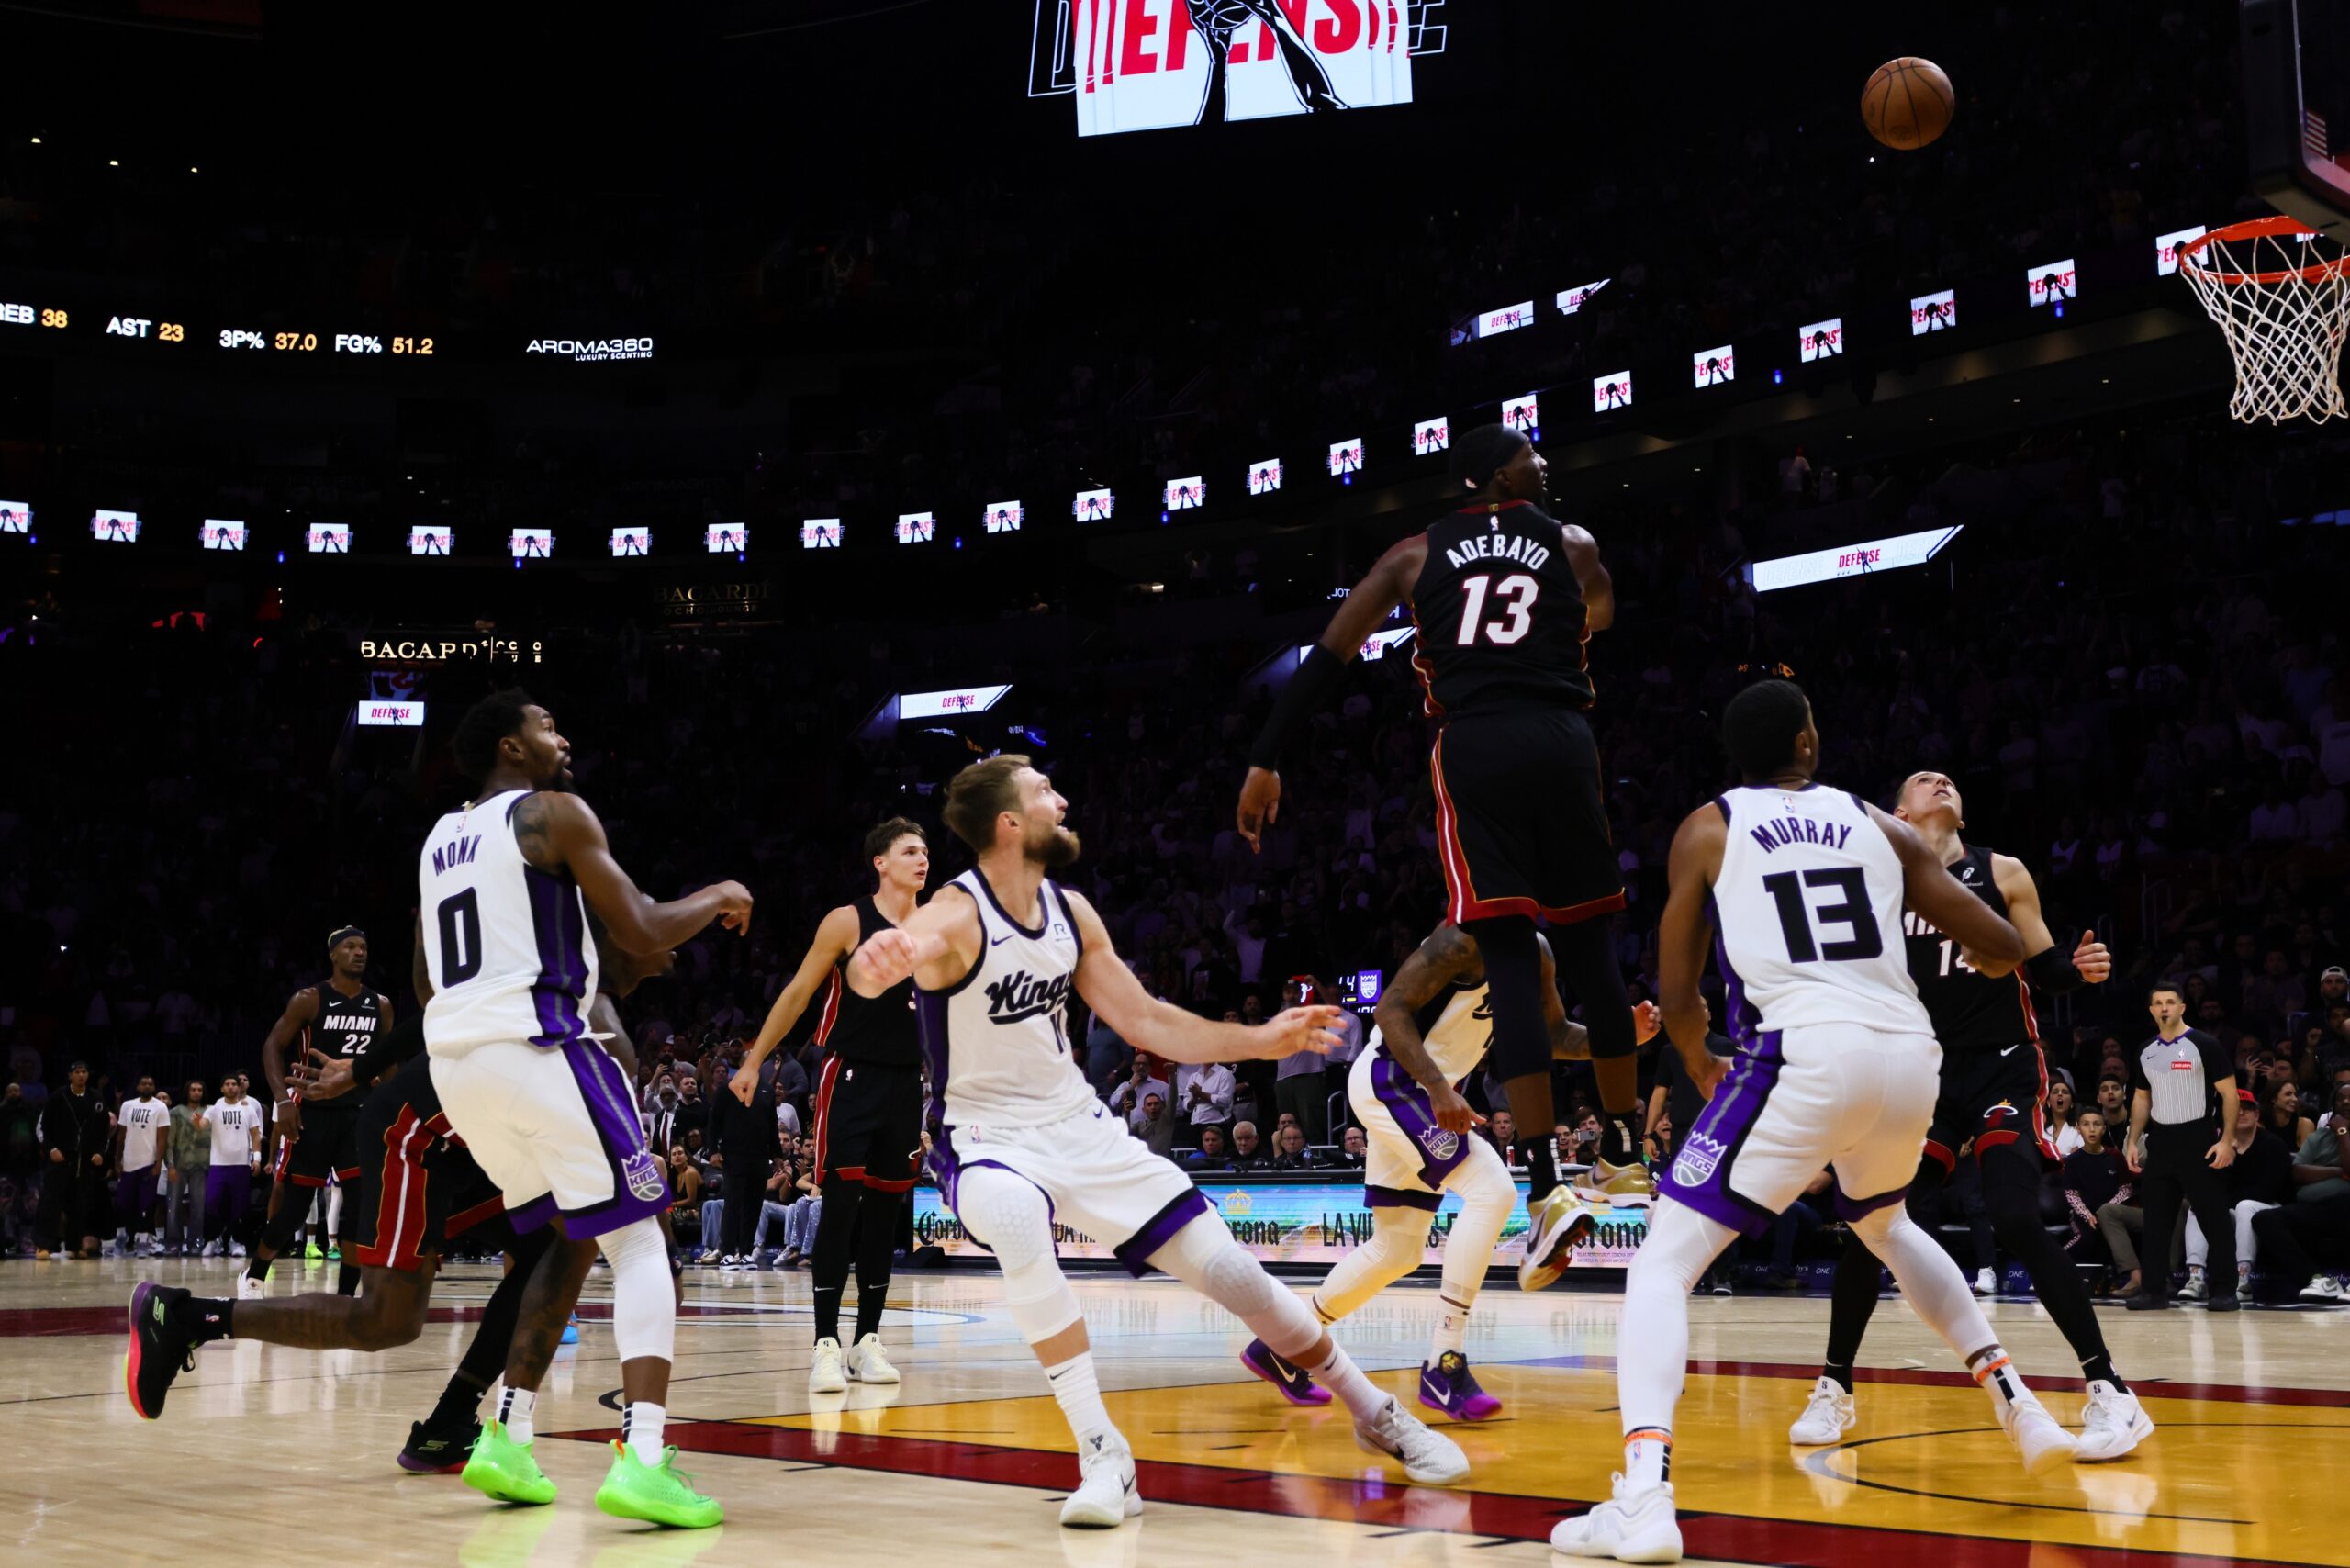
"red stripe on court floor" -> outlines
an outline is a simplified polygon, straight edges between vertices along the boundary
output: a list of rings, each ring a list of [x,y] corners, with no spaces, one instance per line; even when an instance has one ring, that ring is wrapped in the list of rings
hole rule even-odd
[[[127,1294],[125,1305],[0,1309],[0,1338],[118,1334],[127,1333]],[[771,1316],[754,1308],[722,1305],[689,1305],[679,1311],[680,1317]],[[428,1307],[427,1323],[469,1322],[479,1319],[483,1307],[477,1304]],[[576,1315],[587,1320],[610,1320],[611,1314],[610,1303],[582,1303]]]
[[[1427,1530],[1509,1540],[1545,1540],[1557,1519],[1584,1510],[1582,1504],[1503,1493],[1421,1487],[1373,1479],[1345,1480],[1138,1460],[1138,1484],[1147,1500],[1263,1514],[1334,1519],[1389,1529]],[[2031,1568],[2057,1551],[2066,1562],[2108,1568],[2207,1568],[2219,1563],[2263,1561],[2087,1546],[2047,1547],[2046,1543],[1685,1512],[1681,1520],[1687,1555],[1797,1568],[1882,1568],[1889,1560],[1930,1561],[1939,1568]],[[670,1425],[666,1439],[683,1450],[1051,1489],[1069,1489],[1078,1477],[1072,1454],[912,1438],[884,1437],[724,1422]],[[583,1441],[608,1442],[621,1436],[617,1428],[541,1434]]]
[[[2350,1408],[2350,1390],[2246,1385],[2148,1380],[2131,1383],[2133,1390],[2148,1397],[2192,1398],[2247,1404]],[[1819,1375],[1818,1363],[1782,1363],[1738,1361],[1691,1361],[1690,1374],[1798,1379],[1807,1383]],[[1854,1382],[1926,1386],[1970,1388],[1976,1385],[1964,1372],[1907,1368],[1861,1367],[1854,1368]],[[1515,1366],[1614,1372],[1616,1358],[1601,1356],[1561,1356],[1492,1363]],[[2086,1382],[2081,1378],[2035,1375],[2026,1367],[2026,1380],[2034,1390],[2086,1393]]]

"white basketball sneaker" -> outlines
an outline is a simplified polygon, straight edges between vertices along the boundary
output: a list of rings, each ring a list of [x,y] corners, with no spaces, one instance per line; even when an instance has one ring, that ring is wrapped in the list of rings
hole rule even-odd
[[[824,1338],[815,1341],[809,1374],[809,1389],[811,1394],[838,1394],[846,1392],[847,1384],[843,1350],[837,1338]]]
[[[2002,1425],[2017,1449],[2029,1474],[2040,1476],[2077,1460],[2079,1442],[2056,1422],[2034,1396],[2026,1392],[2022,1398],[2006,1404],[2001,1417]]]
[[[1802,1414],[1788,1430],[1791,1443],[1807,1446],[1822,1446],[1835,1443],[1856,1424],[1855,1398],[1832,1378],[1824,1375],[1818,1378]]]
[[[1635,1490],[1619,1473],[1613,1477],[1613,1495],[1583,1514],[1561,1521],[1550,1534],[1552,1550],[1572,1556],[1611,1558],[1629,1563],[1667,1564],[1682,1561],[1683,1542],[1676,1518],[1673,1486],[1669,1483]]]
[[[2084,1430],[2078,1443],[2076,1459],[2083,1463],[2103,1462],[2123,1457],[2154,1431],[2154,1424],[2143,1409],[2135,1394],[2101,1380],[2088,1383],[2088,1397],[2084,1411]]]
[[[1095,1435],[1080,1441],[1080,1484],[1065,1501],[1058,1520],[1065,1529],[1110,1529],[1143,1510],[1130,1447],[1115,1432]]]
[[[901,1381],[899,1372],[887,1360],[877,1334],[868,1334],[856,1341],[847,1351],[845,1357],[847,1375],[854,1380],[869,1383],[894,1384]]]
[[[1466,1478],[1471,1468],[1460,1448],[1449,1438],[1435,1431],[1404,1410],[1399,1402],[1391,1397],[1382,1411],[1370,1420],[1358,1420],[1354,1427],[1355,1440],[1365,1451],[1398,1460],[1409,1480],[1425,1484],[1448,1484]]]
[[[238,1277],[236,1296],[238,1300],[252,1300],[264,1298],[267,1294],[266,1282],[241,1272]]]

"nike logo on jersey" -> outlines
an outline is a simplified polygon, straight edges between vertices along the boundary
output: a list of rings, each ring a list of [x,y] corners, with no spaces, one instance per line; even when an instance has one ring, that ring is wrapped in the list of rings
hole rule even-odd
[[[1012,939],[1011,933],[992,940],[989,944],[990,947],[999,946]]]
[[[1998,1054],[2003,1058],[2012,1054],[2016,1050],[2020,1048],[2020,1045],[2004,1047]]]

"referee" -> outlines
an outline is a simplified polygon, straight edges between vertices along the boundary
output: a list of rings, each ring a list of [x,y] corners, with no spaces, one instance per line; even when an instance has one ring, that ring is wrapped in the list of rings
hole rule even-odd
[[[2237,1311],[2233,1229],[2222,1172],[2235,1159],[2233,1137],[2220,1113],[2236,1103],[2236,1082],[2232,1065],[2215,1036],[2185,1025],[2183,991],[2167,983],[2154,987],[2148,1005],[2158,1032],[2140,1047],[2129,1064],[2133,1094],[2127,1153],[2129,1169],[2141,1176],[2145,1268],[2141,1292],[2126,1301],[2129,1310],[2164,1309],[2172,1305],[2168,1260],[2182,1198],[2191,1207],[2210,1245],[2209,1310]]]

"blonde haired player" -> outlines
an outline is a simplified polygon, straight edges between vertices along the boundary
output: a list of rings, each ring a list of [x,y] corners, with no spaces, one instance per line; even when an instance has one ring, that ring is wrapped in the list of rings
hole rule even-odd
[[[949,785],[945,823],[978,853],[979,867],[953,879],[901,925],[868,935],[848,964],[847,985],[869,998],[912,976],[933,1092],[944,1107],[930,1159],[942,1193],[967,1231],[998,1256],[1012,1317],[1037,1357],[1077,1441],[1082,1480],[1060,1511],[1063,1526],[1109,1528],[1141,1511],[1132,1452],[1102,1403],[1082,1315],[1055,1257],[1055,1219],[1109,1247],[1134,1273],[1159,1268],[1232,1312],[1280,1355],[1312,1371],[1353,1413],[1355,1439],[1366,1450],[1399,1461],[1410,1480],[1442,1484],[1468,1474],[1461,1450],[1371,1384],[1297,1298],[1241,1248],[1199,1191],[1171,1162],[1148,1151],[1097,1098],[1072,1057],[1063,1014],[1071,990],[1136,1049],[1174,1062],[1266,1058],[1331,1047],[1335,1008],[1294,1007],[1257,1028],[1211,1022],[1149,997],[1121,959],[1092,905],[1046,875],[1076,860],[1080,841],[1061,823],[1069,804],[1024,756],[1002,756],[963,769]]]
[[[1373,1215],[1373,1234],[1337,1264],[1309,1301],[1326,1325],[1355,1312],[1424,1260],[1432,1222],[1447,1191],[1461,1198],[1461,1209],[1444,1242],[1438,1329],[1418,1381],[1418,1402],[1458,1420],[1483,1420],[1500,1413],[1501,1401],[1480,1387],[1464,1352],[1468,1319],[1518,1194],[1515,1181],[1493,1142],[1474,1130],[1484,1122],[1458,1091],[1485,1058],[1493,1037],[1492,1010],[1482,955],[1473,936],[1447,921],[1413,951],[1381,997],[1371,1047],[1358,1058],[1348,1077],[1348,1100],[1366,1134],[1365,1201]],[[1539,937],[1545,1017],[1554,1058],[1589,1060],[1589,1034],[1564,1015],[1548,942]],[[1259,1340],[1243,1351],[1243,1363],[1298,1406],[1326,1404],[1330,1396]],[[1528,1256],[1521,1265],[1522,1288],[1540,1289],[1554,1282],[1593,1224],[1587,1213],[1561,1234],[1545,1259]],[[1654,1003],[1632,1009],[1636,1041],[1644,1045],[1661,1026]]]

